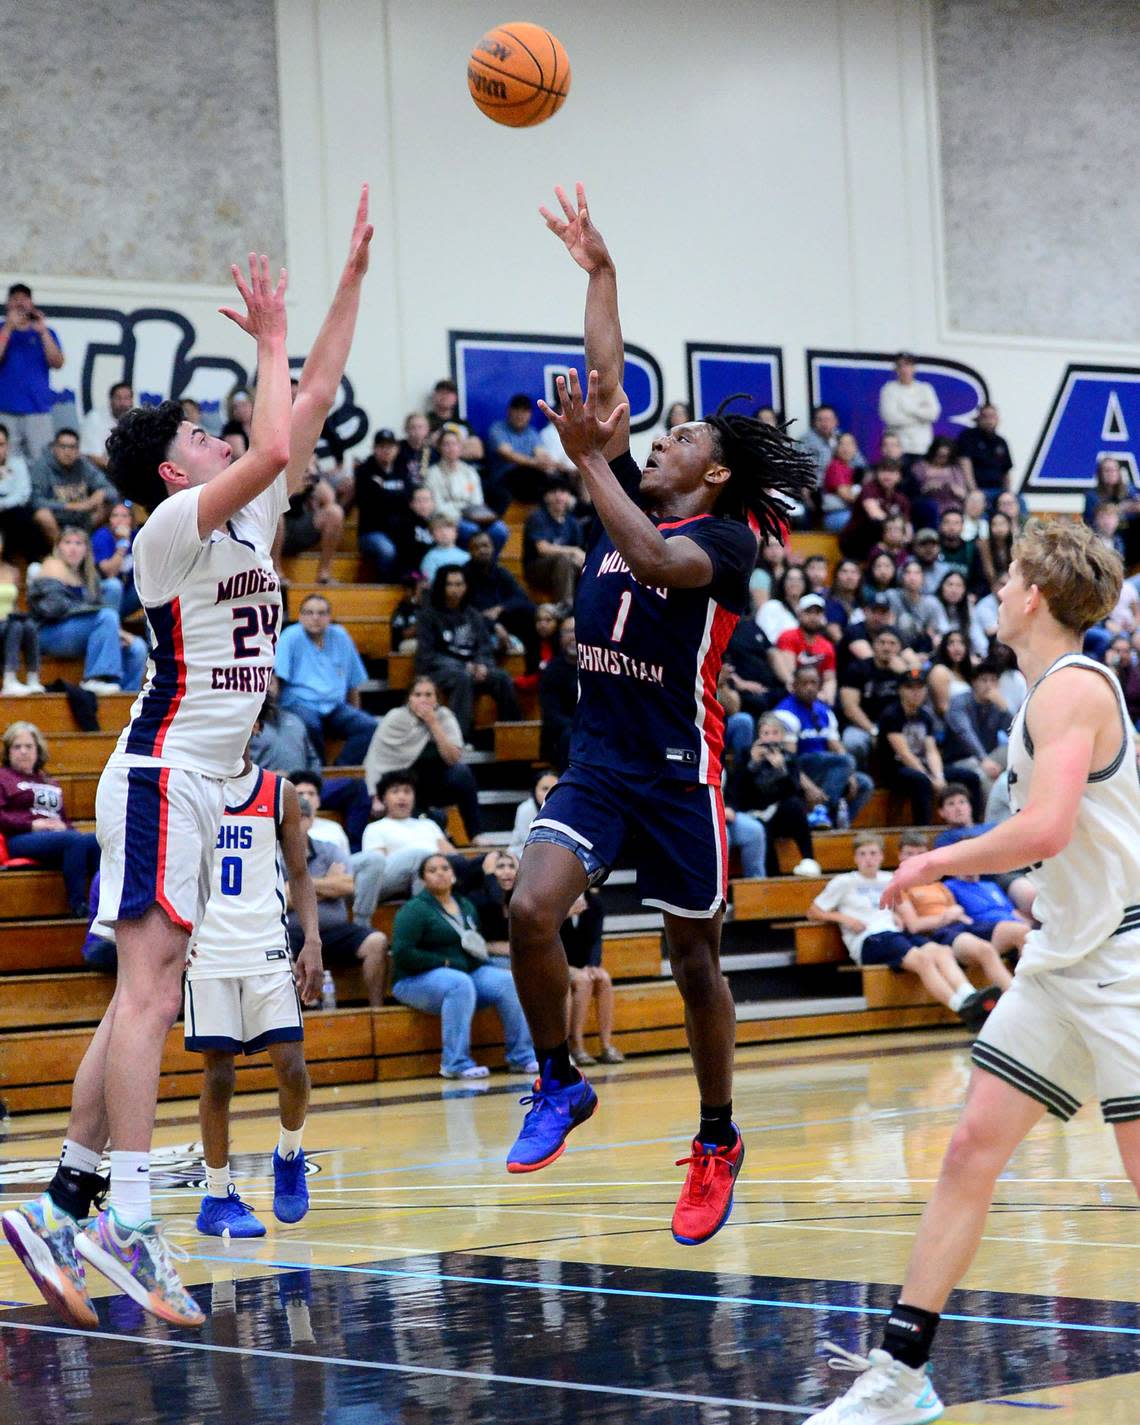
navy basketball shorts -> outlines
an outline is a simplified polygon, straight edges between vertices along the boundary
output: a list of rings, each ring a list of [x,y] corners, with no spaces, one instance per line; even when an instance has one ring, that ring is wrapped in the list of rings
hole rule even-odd
[[[926,942],[930,938],[925,936],[913,936],[897,931],[884,931],[867,937],[863,942],[860,953],[859,963],[864,967],[877,966],[886,966],[897,971],[901,969],[902,963],[906,956],[915,946]]]
[[[576,855],[594,885],[604,880],[623,852],[636,871],[638,893],[645,904],[687,918],[712,918],[726,901],[728,854],[723,802],[719,786],[685,782],[663,775],[620,774],[603,767],[572,765],[554,787],[531,827],[527,841],[559,844]]]
[[[925,938],[951,948],[956,938],[967,932],[985,941],[990,941],[997,926],[1013,917],[1005,917],[992,920],[969,922],[959,922],[930,933]]]

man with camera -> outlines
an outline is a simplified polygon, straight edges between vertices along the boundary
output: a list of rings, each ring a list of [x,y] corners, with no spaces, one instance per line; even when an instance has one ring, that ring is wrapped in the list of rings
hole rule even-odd
[[[51,441],[53,432],[52,411],[54,398],[50,385],[49,371],[63,367],[64,357],[56,332],[47,326],[43,313],[33,304],[31,288],[17,281],[8,288],[5,321],[0,325],[0,422],[8,428],[11,451],[32,464]]]

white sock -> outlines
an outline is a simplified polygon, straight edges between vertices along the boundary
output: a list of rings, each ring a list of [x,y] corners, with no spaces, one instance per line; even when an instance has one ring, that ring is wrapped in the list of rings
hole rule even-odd
[[[207,1196],[226,1199],[232,1181],[229,1161],[223,1167],[216,1169],[204,1164],[207,1187]]]
[[[112,1150],[110,1154],[111,1172],[110,1203],[120,1223],[129,1228],[137,1227],[152,1216],[151,1191],[149,1172],[149,1153],[118,1151]]]
[[[967,982],[961,986],[954,993],[949,1002],[949,1007],[956,1012],[960,1009],[962,1005],[974,992],[972,985]]]
[[[97,1173],[101,1161],[101,1154],[70,1139],[65,1138],[60,1155],[60,1166],[87,1173]]]
[[[283,1161],[301,1151],[304,1123],[301,1128],[295,1130],[288,1130],[282,1125],[280,1129],[277,1150],[278,1155]]]

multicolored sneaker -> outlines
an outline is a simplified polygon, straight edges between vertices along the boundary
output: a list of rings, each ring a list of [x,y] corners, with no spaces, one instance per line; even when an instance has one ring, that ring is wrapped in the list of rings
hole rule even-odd
[[[597,1108],[597,1095],[584,1077],[577,1082],[565,1087],[543,1087],[541,1079],[535,1081],[533,1093],[518,1100],[522,1105],[530,1105],[521,1130],[507,1157],[507,1170],[513,1173],[531,1172],[543,1168],[556,1160],[564,1152],[566,1139],[573,1129],[590,1118]]]
[[[62,1318],[75,1326],[90,1328],[98,1326],[99,1322],[86,1285],[83,1265],[76,1253],[76,1237],[80,1225],[67,1213],[58,1208],[48,1194],[44,1193],[39,1198],[3,1212],[2,1223],[4,1234],[49,1306]]]
[[[242,1201],[234,1185],[230,1182],[225,1199],[207,1195],[203,1197],[196,1223],[197,1230],[204,1235],[234,1238],[258,1238],[266,1235],[266,1227],[258,1220],[249,1206]]]
[[[299,1150],[283,1160],[275,1148],[273,1155],[274,1187],[273,1211],[276,1218],[283,1223],[295,1223],[305,1216],[309,1208],[309,1194],[306,1178],[306,1162],[303,1150]]]
[[[827,1348],[837,1353],[828,1360],[833,1369],[858,1372],[858,1377],[846,1393],[823,1410],[809,1417],[802,1425],[928,1425],[942,1416],[944,1407],[933,1386],[929,1366],[913,1370],[880,1349],[872,1350],[866,1358],[826,1342]]]
[[[146,1310],[163,1320],[178,1326],[196,1326],[204,1323],[205,1315],[181,1283],[172,1259],[187,1260],[188,1254],[165,1239],[160,1224],[152,1218],[132,1229],[118,1222],[114,1209],[108,1207],[75,1237],[76,1252]]]
[[[690,1156],[677,1161],[677,1166],[688,1165],[688,1172],[672,1219],[672,1232],[675,1240],[682,1245],[697,1245],[711,1238],[726,1222],[731,1212],[735,1182],[744,1160],[743,1140],[737,1127],[737,1140],[732,1149],[694,1139]]]

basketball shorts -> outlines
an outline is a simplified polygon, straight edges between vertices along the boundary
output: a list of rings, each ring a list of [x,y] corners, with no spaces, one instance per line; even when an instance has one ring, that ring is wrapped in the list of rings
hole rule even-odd
[[[218,1050],[234,1053],[254,1054],[274,1043],[304,1040],[302,1009],[291,971],[280,970],[260,975],[186,979],[184,991],[184,1031],[186,1048],[193,1051]]]
[[[974,1043],[972,1054],[975,1064],[1033,1098],[1062,1120],[1072,1117],[1084,1102],[1097,1098],[1107,1123],[1140,1119],[1140,942],[1134,939],[1130,946],[1115,939],[1071,966],[1029,975],[1019,969],[1011,989],[1004,993]]]
[[[902,932],[889,930],[866,936],[859,953],[859,965],[864,966],[886,966],[896,971],[901,970],[903,961],[912,949],[926,942],[927,937],[909,935]]]
[[[112,756],[101,775],[96,796],[96,831],[101,850],[99,906],[94,926],[97,933],[113,938],[116,921],[140,919],[154,903],[159,905],[174,924],[192,935],[200,924],[209,898],[213,851],[224,808],[224,782],[183,769],[154,765],[133,765]]]
[[[712,918],[726,900],[728,855],[723,802],[719,786],[683,782],[667,776],[635,777],[592,766],[572,765],[553,789],[531,827],[527,842],[559,843],[578,857],[593,885],[602,882],[622,855],[636,869],[638,893],[645,904],[687,918]]]
[[[1011,921],[1013,917],[1005,916],[997,919],[967,923],[960,922],[944,927],[916,940],[930,940],[941,945],[952,947],[955,940],[963,934],[968,933],[986,941],[992,940],[994,932],[999,925]]]

